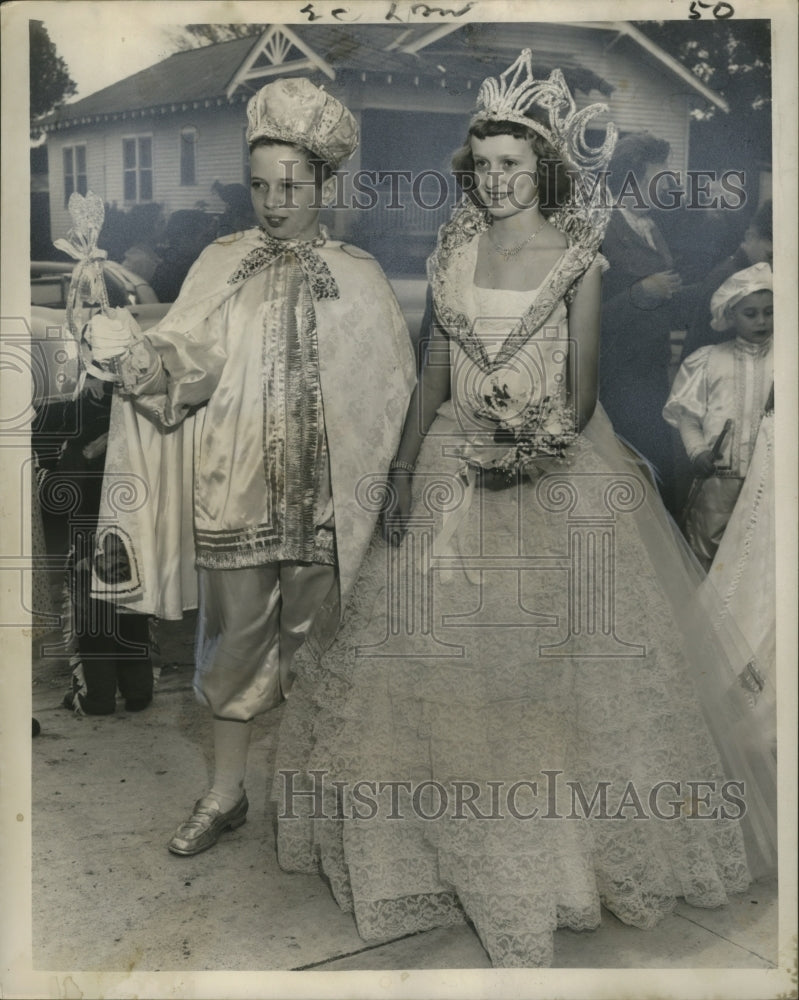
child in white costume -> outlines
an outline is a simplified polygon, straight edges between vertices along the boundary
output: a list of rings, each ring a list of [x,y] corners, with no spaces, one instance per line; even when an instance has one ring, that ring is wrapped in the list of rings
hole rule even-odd
[[[760,423],[773,385],[773,293],[772,272],[768,263],[759,263],[731,275],[711,297],[712,327],[718,331],[731,330],[735,339],[698,349],[682,363],[663,413],[664,419],[678,429],[696,478],[703,482],[685,518],[685,536],[704,568],[709,569],[746,477]],[[712,453],[726,422],[730,422],[717,456]]]
[[[384,478],[396,447],[415,376],[409,337],[393,293],[376,261],[358,249],[330,240],[318,220],[320,208],[335,193],[332,172],[357,146],[359,129],[351,113],[333,97],[303,79],[286,79],[264,86],[247,106],[253,206],[261,227],[221,239],[205,250],[192,269],[170,314],[144,337],[131,329],[124,314],[94,318],[89,333],[94,363],[113,371],[124,392],[111,431],[123,451],[135,452],[134,438],[147,454],[153,442],[152,421],[167,430],[156,435],[160,457],[145,456],[140,465],[159,511],[151,520],[154,542],[140,526],[126,532],[122,517],[109,529],[128,554],[130,595],[119,585],[116,599],[135,607],[137,596],[181,612],[179,561],[185,561],[186,520],[175,516],[184,456],[174,440],[174,428],[194,418],[193,539],[199,576],[200,608],[195,690],[214,715],[215,771],[212,785],[168,844],[173,853],[190,856],[215,844],[220,834],[243,823],[248,809],[244,778],[251,719],[278,704],[291,682],[290,657],[314,629],[321,644],[328,641],[371,535],[376,515],[357,492]]]

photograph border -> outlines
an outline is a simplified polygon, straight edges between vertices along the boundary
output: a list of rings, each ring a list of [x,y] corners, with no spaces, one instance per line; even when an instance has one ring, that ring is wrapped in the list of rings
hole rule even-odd
[[[23,571],[30,550],[17,548],[30,531],[29,508],[16,485],[22,482],[28,454],[27,434],[0,438],[3,447],[2,554],[4,570],[0,599],[4,676],[0,709],[0,899],[5,900],[0,925],[0,995],[11,997],[428,997],[603,997],[712,997],[744,999],[797,996],[796,831],[797,722],[796,629],[797,583],[797,334],[797,131],[796,118],[797,20],[794,0],[732,0],[737,18],[772,19],[774,260],[779,335],[775,338],[776,466],[778,553],[777,611],[779,775],[779,967],[773,970],[661,969],[400,970],[373,972],[173,972],[60,970],[40,971],[32,968],[31,837],[31,630],[17,625],[30,605],[30,574]],[[302,23],[307,0],[165,3],[142,0],[74,0],[68,6],[49,0],[6,3],[2,8],[2,180],[0,314],[2,340],[23,341],[30,323],[28,256],[29,211],[28,20],[44,20],[69,6],[79,33],[85,23],[107,23],[105,7],[113,6],[118,30],[142,17],[154,25],[237,20]],[[600,4],[592,0],[473,0],[468,4],[446,2],[429,6],[468,9],[463,21],[608,21],[679,20],[690,16],[691,0],[609,0]],[[31,389],[13,359],[0,370],[0,417],[28,412]],[[314,11],[328,15],[334,8],[357,7],[362,22],[382,17],[391,0],[314,0]],[[409,0],[396,0],[409,19],[424,20]],[[86,31],[86,58],[97,57]]]

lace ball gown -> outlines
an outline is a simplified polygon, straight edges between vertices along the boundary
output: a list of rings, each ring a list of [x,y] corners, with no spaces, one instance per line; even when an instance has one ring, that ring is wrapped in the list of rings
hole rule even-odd
[[[471,919],[495,966],[551,965],[555,928],[595,929],[602,904],[628,924],[650,929],[683,897],[692,905],[716,907],[751,881],[739,813],[746,795],[727,779],[752,779],[749,763],[713,740],[724,736],[723,713],[700,703],[697,687],[713,668],[729,677],[725,656],[694,616],[695,568],[637,459],[618,442],[601,408],[562,458],[547,458],[502,490],[474,471],[498,452],[490,408],[511,422],[532,405],[563,395],[568,347],[567,307],[559,300],[545,322],[490,374],[453,340],[451,347],[452,397],[440,410],[418,457],[411,528],[397,549],[375,537],[337,638],[325,653],[310,643],[296,658],[296,678],[281,729],[276,780],[279,863],[289,871],[324,872],[341,907],[353,911],[361,937],[372,941]],[[497,293],[470,287],[463,308],[490,319],[473,328],[491,359],[534,293]],[[378,500],[364,485],[362,503]]]

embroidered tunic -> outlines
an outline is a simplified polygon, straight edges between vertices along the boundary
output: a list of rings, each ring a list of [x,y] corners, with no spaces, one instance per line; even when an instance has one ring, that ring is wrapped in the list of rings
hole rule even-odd
[[[162,410],[165,425],[179,419],[186,406],[207,402],[206,416],[196,436],[195,519],[196,562],[202,568],[237,568],[281,560],[334,563],[330,478],[320,386],[315,314],[308,285],[293,255],[286,254],[243,282],[239,290],[186,337],[163,329],[150,339],[163,359],[168,376],[141,384],[138,392],[169,387]]]

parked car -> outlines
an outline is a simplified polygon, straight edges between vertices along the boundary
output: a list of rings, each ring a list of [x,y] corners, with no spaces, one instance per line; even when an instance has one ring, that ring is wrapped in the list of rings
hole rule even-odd
[[[31,292],[31,304],[53,309],[65,309],[68,291],[74,264],[69,262],[49,261],[37,261],[30,264]],[[120,306],[159,302],[158,298],[150,285],[133,272],[114,261],[107,260],[102,263],[110,306]]]
[[[36,409],[71,399],[77,386],[79,374],[78,345],[67,327],[65,310],[34,305],[31,309],[31,364],[33,379],[33,404]],[[128,307],[142,329],[146,330],[157,323],[167,311],[169,304],[153,304],[133,305]]]

